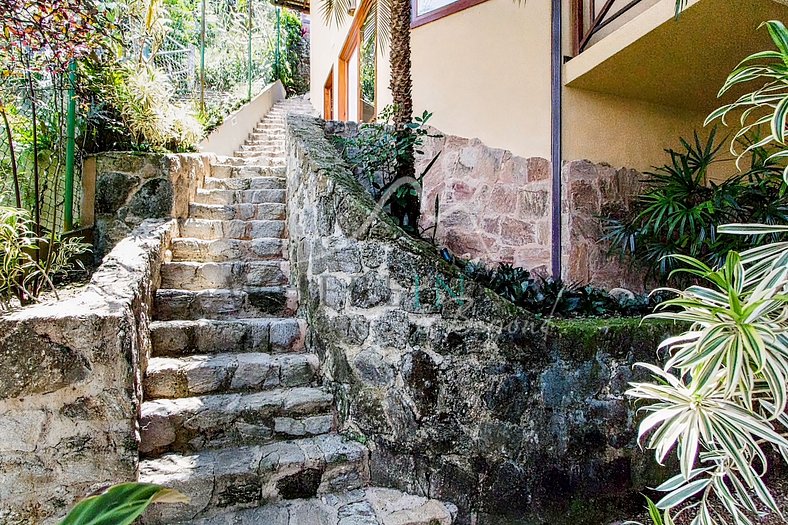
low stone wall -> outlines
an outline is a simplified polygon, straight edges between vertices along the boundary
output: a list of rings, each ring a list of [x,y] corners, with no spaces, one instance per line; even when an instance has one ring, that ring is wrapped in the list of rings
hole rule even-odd
[[[417,169],[422,172],[439,151],[441,156],[424,179],[422,206],[422,228],[430,228],[435,222],[435,198],[439,198],[437,241],[458,255],[491,263],[507,263],[544,273],[551,265],[551,165],[547,159],[518,157],[507,151],[486,146],[480,140],[452,136],[425,139],[423,155],[419,156]],[[627,209],[641,189],[642,175],[636,171],[583,161],[565,162],[562,172],[563,196],[562,208],[563,224],[562,276],[568,283],[591,284],[608,289],[622,287],[642,292],[645,285],[642,272],[632,270],[614,255],[608,255],[608,245],[600,241],[602,234],[600,216]]]
[[[450,136],[425,139],[424,154],[418,157],[418,169],[420,174],[439,152],[440,156],[424,179],[422,206],[422,228],[430,228],[435,224],[436,196],[439,200],[438,226],[436,240],[458,255],[489,262],[503,262],[530,269],[548,270],[550,265],[551,213],[550,163],[547,159],[518,157],[508,151],[488,147],[479,140]]]
[[[74,297],[55,302],[27,307],[0,317],[0,522],[6,525],[51,523],[76,501],[99,487],[136,478],[138,441],[137,417],[141,396],[141,377],[150,347],[148,327],[152,293],[159,284],[158,268],[175,227],[174,221],[146,221],[115,247],[95,273],[86,289]]]
[[[210,162],[213,156],[206,154],[155,154],[128,152],[110,152],[98,155],[85,165],[95,165],[95,174],[88,175],[95,179],[95,206],[93,215],[95,219],[95,254],[97,261],[145,219],[174,218],[188,217],[189,203],[195,200],[196,191],[203,185],[204,178],[210,175]]]
[[[386,217],[375,214],[373,203],[325,135],[322,121],[291,115],[288,120],[288,206],[291,272],[298,289],[302,313],[310,323],[309,345],[320,355],[326,382],[333,388],[344,428],[371,446],[373,483],[456,503],[460,509],[459,524],[601,524],[607,514],[629,503],[642,508],[638,489],[657,481],[650,457],[645,457],[636,446],[635,413],[623,396],[628,382],[640,376],[631,367],[635,361],[653,359],[658,342],[672,330],[664,324],[640,324],[638,320],[542,322],[475,283],[464,281],[456,269],[438,258],[434,247],[406,235]]]
[[[639,292],[646,290],[647,283],[643,271],[633,269],[614,254],[609,254],[609,245],[599,241],[603,234],[600,217],[617,216],[630,208],[643,186],[643,176],[637,171],[625,168],[617,169],[605,164],[595,164],[588,161],[565,162],[562,172],[564,195],[562,221],[564,277],[569,282],[590,283],[610,289],[620,287]]]

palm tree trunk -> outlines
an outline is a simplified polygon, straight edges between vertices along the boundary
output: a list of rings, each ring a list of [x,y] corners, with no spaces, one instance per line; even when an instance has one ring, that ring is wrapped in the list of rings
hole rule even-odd
[[[412,121],[413,111],[411,65],[410,29],[412,8],[410,0],[391,0],[391,50],[390,54],[391,70],[390,86],[395,108],[393,119],[399,143],[411,143],[408,139],[412,131],[405,126]],[[420,196],[408,194],[391,203],[392,213],[399,218],[402,228],[418,235],[418,224],[420,209]],[[409,146],[399,155],[397,169],[397,178],[413,178],[415,174],[415,160],[413,147]]]
[[[396,110],[394,114],[394,123],[399,126],[411,122],[413,111],[411,65],[410,25],[411,21],[411,0],[391,0],[391,51],[390,55],[391,71],[390,86]]]

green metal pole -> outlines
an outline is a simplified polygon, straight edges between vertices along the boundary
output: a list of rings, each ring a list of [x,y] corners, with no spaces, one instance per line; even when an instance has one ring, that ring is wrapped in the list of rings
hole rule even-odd
[[[281,8],[277,6],[276,11],[276,28],[277,36],[276,40],[275,61],[275,70],[277,79],[281,80],[280,67],[280,41],[281,29],[280,16]]]
[[[201,29],[200,52],[200,108],[201,112],[205,113],[205,51],[206,29],[206,0],[202,0],[201,15]]]
[[[66,154],[65,190],[64,203],[64,231],[71,231],[73,228],[73,209],[74,187],[75,149],[76,113],[76,95],[75,91],[76,75],[76,61],[72,60],[69,66],[69,74],[68,79],[69,83],[68,98],[69,96],[67,113]]]
[[[248,0],[248,91],[247,98],[251,101],[252,93],[252,0]]]

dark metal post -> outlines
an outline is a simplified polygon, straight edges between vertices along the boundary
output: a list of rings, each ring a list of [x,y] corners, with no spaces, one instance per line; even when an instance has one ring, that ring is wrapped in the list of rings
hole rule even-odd
[[[551,271],[554,278],[560,278],[562,271],[562,171],[562,70],[563,63],[562,36],[562,0],[552,0],[552,12],[551,17],[552,35],[551,80],[551,156],[552,178],[552,219]]]
[[[281,20],[280,22],[281,14],[281,8],[277,6],[276,11],[276,28],[277,36],[276,41],[275,60],[275,64],[276,78],[281,80],[280,65],[280,50]]]

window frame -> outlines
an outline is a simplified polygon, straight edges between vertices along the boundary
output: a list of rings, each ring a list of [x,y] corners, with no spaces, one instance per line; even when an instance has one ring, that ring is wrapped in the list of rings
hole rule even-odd
[[[488,0],[456,0],[450,4],[437,9],[421,16],[418,15],[418,4],[419,0],[411,0],[412,10],[411,29],[413,29],[458,12],[477,5],[487,1]]]

